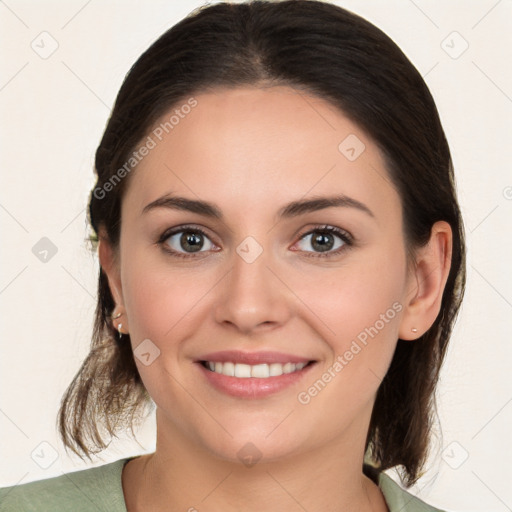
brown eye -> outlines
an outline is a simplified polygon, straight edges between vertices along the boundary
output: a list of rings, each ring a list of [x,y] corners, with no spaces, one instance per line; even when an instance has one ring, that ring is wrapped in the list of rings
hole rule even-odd
[[[311,246],[320,252],[324,252],[332,249],[335,244],[335,237],[330,233],[325,233],[317,232],[311,235]]]
[[[216,247],[214,245],[204,231],[195,227],[180,227],[164,233],[160,239],[160,243],[163,245],[165,250],[173,255],[180,257],[193,257],[195,253],[206,252]]]
[[[179,238],[178,243],[179,246],[188,252],[197,252],[203,247],[204,243],[203,235],[195,233],[191,231],[184,231]]]
[[[352,245],[352,237],[346,232],[338,228],[331,226],[324,226],[315,228],[302,235],[300,241],[303,251],[309,253],[308,256],[321,257],[327,257],[337,255],[343,251],[348,247]],[[314,251],[309,251],[306,246],[312,247]]]

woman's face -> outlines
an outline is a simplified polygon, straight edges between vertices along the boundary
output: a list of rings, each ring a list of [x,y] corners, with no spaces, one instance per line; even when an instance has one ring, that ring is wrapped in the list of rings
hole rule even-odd
[[[264,89],[247,87],[196,95],[191,109],[178,106],[161,119],[163,123],[176,116],[166,129],[156,128],[144,142],[149,149],[132,175],[123,201],[118,280],[109,276],[126,311],[122,328],[129,330],[139,372],[146,388],[158,406],[158,432],[165,431],[225,459],[258,458],[271,459],[323,447],[344,446],[347,451],[364,444],[376,391],[386,372],[403,327],[403,306],[414,288],[407,274],[400,197],[392,186],[377,147],[363,131],[325,101],[282,86]],[[321,199],[346,199],[326,208]],[[218,374],[205,367],[205,360],[215,363]],[[303,369],[283,363],[311,362]]]

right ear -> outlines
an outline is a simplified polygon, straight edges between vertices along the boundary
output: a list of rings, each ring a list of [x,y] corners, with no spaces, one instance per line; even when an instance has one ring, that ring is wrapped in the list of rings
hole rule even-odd
[[[100,264],[103,271],[106,275],[109,283],[110,290],[116,304],[120,306],[124,306],[118,256],[111,243],[104,229],[100,229],[98,236],[98,255]]]

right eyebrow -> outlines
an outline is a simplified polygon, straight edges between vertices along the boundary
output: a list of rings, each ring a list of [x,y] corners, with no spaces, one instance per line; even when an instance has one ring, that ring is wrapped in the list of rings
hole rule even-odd
[[[205,216],[222,220],[223,216],[221,210],[216,205],[204,201],[188,199],[188,198],[177,196],[172,196],[168,194],[159,198],[145,206],[142,211],[143,214],[157,208],[168,208],[172,209],[193,212]]]

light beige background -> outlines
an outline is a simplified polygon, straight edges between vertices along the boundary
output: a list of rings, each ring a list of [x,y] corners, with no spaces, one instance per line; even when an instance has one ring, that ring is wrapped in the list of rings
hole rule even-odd
[[[0,277],[1,339],[0,382],[0,486],[26,482],[86,467],[79,459],[67,456],[56,434],[55,419],[61,396],[87,352],[95,303],[98,262],[84,243],[88,233],[85,211],[88,193],[93,184],[93,157],[116,94],[129,67],[156,38],[202,2],[196,1],[38,1],[9,0],[0,3],[1,58],[0,99],[1,124],[0,187],[1,260]],[[508,0],[453,1],[401,0],[346,0],[335,2],[372,21],[394,39],[421,72],[435,97],[453,154],[461,206],[465,220],[469,255],[467,293],[442,374],[439,396],[442,435],[433,446],[428,471],[411,491],[430,503],[450,511],[512,511],[510,479],[512,404],[511,358],[512,278],[511,272],[512,160],[512,2]],[[113,443],[96,465],[154,449],[154,418],[150,418],[139,434],[140,445],[126,439]],[[41,262],[32,249],[45,236],[58,251]]]

